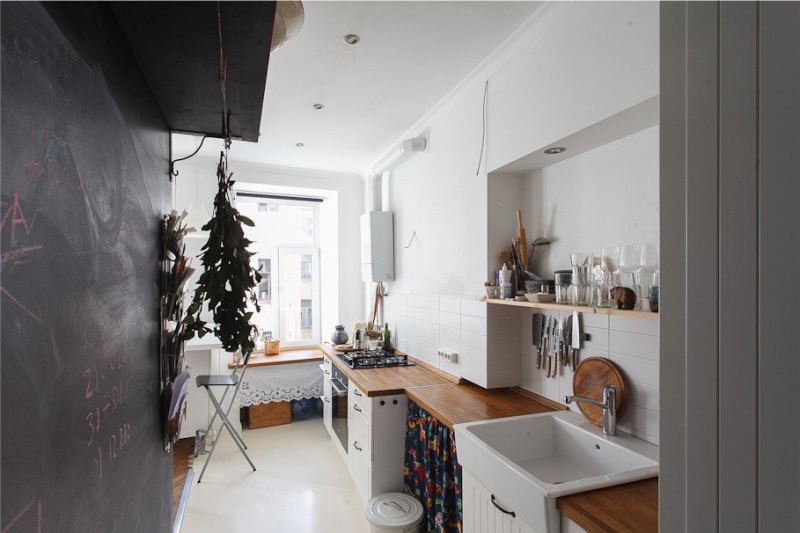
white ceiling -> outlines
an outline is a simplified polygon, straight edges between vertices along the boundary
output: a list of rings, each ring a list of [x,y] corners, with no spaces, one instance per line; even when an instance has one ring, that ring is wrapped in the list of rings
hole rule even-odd
[[[400,138],[410,127],[429,111],[538,8],[543,2],[513,1],[304,1],[305,20],[301,33],[271,55],[261,125],[261,136],[258,143],[234,142],[229,155],[230,160],[279,166],[365,174]],[[186,155],[195,150],[198,137],[174,135],[175,155]],[[219,139],[207,139],[199,155],[217,158],[223,144]],[[360,43],[348,46],[342,38],[349,33],[360,35]],[[324,110],[314,110],[314,103],[324,104]]]

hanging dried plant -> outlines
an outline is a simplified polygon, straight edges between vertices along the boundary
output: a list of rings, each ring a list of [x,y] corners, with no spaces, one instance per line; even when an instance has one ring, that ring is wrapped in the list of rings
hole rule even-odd
[[[250,322],[254,311],[248,311],[248,302],[252,303],[256,311],[260,311],[255,292],[255,288],[261,279],[260,274],[251,266],[250,259],[255,253],[247,251],[252,242],[244,236],[242,225],[255,226],[251,219],[240,214],[233,204],[232,175],[227,172],[227,151],[221,153],[217,170],[218,190],[214,202],[214,211],[211,219],[202,229],[209,232],[209,239],[202,249],[201,262],[203,269],[185,320],[186,328],[185,339],[190,339],[196,334],[200,337],[213,332],[226,351],[248,353],[254,349],[257,327]],[[214,324],[213,330],[200,317],[204,303],[213,314]]]

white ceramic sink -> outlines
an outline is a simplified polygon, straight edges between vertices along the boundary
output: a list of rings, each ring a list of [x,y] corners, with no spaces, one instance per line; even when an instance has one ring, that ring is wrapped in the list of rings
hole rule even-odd
[[[455,425],[457,457],[462,467],[487,486],[504,505],[513,509],[519,518],[541,533],[556,533],[560,531],[560,518],[555,506],[556,497],[658,476],[658,447],[618,431],[617,436],[611,437],[602,435],[602,429],[587,422],[582,415],[568,411],[555,412],[460,424]]]

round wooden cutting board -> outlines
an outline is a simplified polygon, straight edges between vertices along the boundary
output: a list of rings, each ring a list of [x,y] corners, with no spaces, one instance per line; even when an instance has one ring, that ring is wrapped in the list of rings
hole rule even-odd
[[[620,369],[610,360],[599,357],[592,357],[584,360],[578,365],[573,375],[573,394],[602,402],[602,391],[606,384],[617,385],[617,420],[621,420],[627,408],[628,398],[628,390]],[[591,424],[603,426],[603,409],[593,405],[581,402],[576,402],[579,409]]]

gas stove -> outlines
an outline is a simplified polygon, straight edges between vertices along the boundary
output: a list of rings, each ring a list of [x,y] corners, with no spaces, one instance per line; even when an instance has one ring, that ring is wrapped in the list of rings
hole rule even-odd
[[[387,352],[382,350],[361,350],[357,351],[348,351],[339,355],[346,365],[354,369],[364,369],[390,367],[405,366],[414,366],[413,362],[409,361],[407,355]]]

